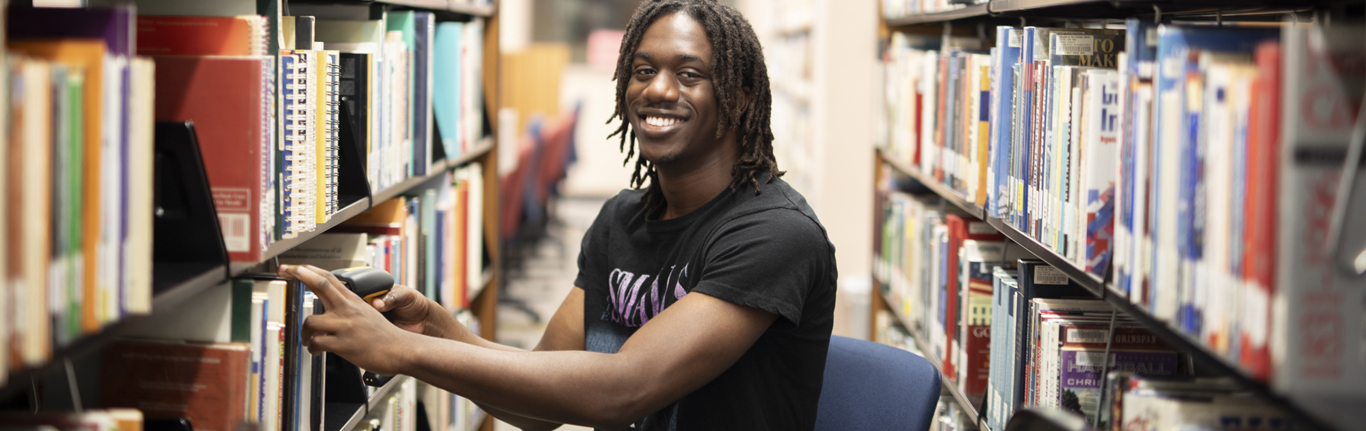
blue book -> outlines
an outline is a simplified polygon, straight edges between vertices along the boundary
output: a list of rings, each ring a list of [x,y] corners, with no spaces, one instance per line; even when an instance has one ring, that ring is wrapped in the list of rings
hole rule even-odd
[[[1136,225],[1135,208],[1137,196],[1136,182],[1141,178],[1146,179],[1147,175],[1139,175],[1136,169],[1147,169],[1137,165],[1138,151],[1148,151],[1150,146],[1138,144],[1137,118],[1139,110],[1137,91],[1139,85],[1150,85],[1157,45],[1148,43],[1148,33],[1152,31],[1155,43],[1156,25],[1146,20],[1129,19],[1126,23],[1125,51],[1128,57],[1126,72],[1130,82],[1121,82],[1128,94],[1124,131],[1120,153],[1121,161],[1121,187],[1117,190],[1118,198],[1123,203],[1116,222],[1116,232],[1129,238],[1128,243],[1115,245],[1128,247],[1126,253],[1128,262],[1137,262],[1137,256],[1133,253],[1134,245],[1140,241],[1141,227]],[[1134,268],[1132,263],[1115,261],[1115,288],[1123,295],[1129,295],[1134,284],[1133,275]]]
[[[435,31],[435,19],[431,12],[416,12],[414,16],[413,75],[413,103],[416,108],[413,112],[414,156],[419,176],[426,175],[431,164],[432,145],[431,126],[432,117],[431,96],[433,82],[432,59]]]
[[[1009,190],[1009,173],[1008,164],[1012,130],[1010,121],[1012,114],[1013,94],[1015,83],[1013,72],[1014,66],[1018,64],[1022,45],[1023,30],[1008,26],[997,26],[997,45],[993,52],[989,121],[989,152],[990,168],[988,198],[985,208],[990,216],[1004,218],[1008,214]]]
[[[436,38],[434,42],[434,58],[433,73],[444,78],[433,81],[432,102],[439,137],[447,158],[457,158],[461,152],[460,143],[460,96],[461,66],[460,61],[461,35],[464,23],[455,22],[443,22],[436,26]]]
[[[297,58],[293,55],[281,55],[281,84],[284,116],[282,129],[284,137],[280,150],[281,170],[281,207],[276,210],[280,215],[280,231],[288,238],[297,233],[293,218],[293,194],[294,182],[292,173],[294,169],[293,144],[304,137],[303,113],[304,105],[304,93],[302,85],[298,84]]]
[[[1011,318],[1010,304],[1018,287],[1015,277],[1016,271],[998,267],[993,272],[991,343],[989,365],[989,382],[983,410],[987,416],[987,425],[994,430],[1002,430],[1006,420],[1013,411],[1013,407],[1006,404],[1010,386],[1009,366],[1013,358],[1011,346],[1013,339],[1010,329]]]

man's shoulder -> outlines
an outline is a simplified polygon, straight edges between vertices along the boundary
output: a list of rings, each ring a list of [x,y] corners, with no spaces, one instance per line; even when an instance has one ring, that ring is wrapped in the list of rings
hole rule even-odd
[[[775,179],[771,182],[761,183],[759,193],[755,193],[752,185],[747,185],[737,188],[738,198],[735,206],[730,210],[726,220],[729,228],[750,231],[775,231],[809,238],[813,236],[822,240],[828,238],[825,229],[803,196],[784,181],[780,179]]]

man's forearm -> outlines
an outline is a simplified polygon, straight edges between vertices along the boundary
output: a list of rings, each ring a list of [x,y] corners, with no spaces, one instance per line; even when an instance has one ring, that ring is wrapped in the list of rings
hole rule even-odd
[[[534,352],[487,349],[457,342],[433,340],[405,349],[405,373],[425,382],[472,399],[497,417],[508,416],[521,426],[529,426],[537,430],[542,425],[552,428],[561,422],[616,428],[629,424],[630,411],[639,385],[626,383],[617,355],[578,351]],[[587,376],[611,376],[593,378]]]

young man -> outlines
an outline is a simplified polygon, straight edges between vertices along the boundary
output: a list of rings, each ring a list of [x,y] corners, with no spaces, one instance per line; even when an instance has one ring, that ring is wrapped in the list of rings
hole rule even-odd
[[[663,0],[642,4],[628,26],[616,75],[618,131],[628,160],[637,154],[633,186],[607,202],[583,240],[576,285],[555,314],[535,352],[522,351],[483,340],[460,325],[437,304],[402,286],[370,305],[344,289],[329,273],[312,267],[281,266],[280,274],[299,279],[317,294],[328,312],[307,319],[302,333],[311,351],[331,351],[366,369],[385,374],[407,374],[478,402],[495,416],[526,429],[552,429],[565,422],[611,429],[635,428],[656,430],[771,429],[813,429],[831,328],[836,276],[833,245],[804,199],[781,180],[773,156],[769,122],[770,90],[759,44],[753,31],[738,13],[711,0]],[[379,311],[393,311],[392,325]]]

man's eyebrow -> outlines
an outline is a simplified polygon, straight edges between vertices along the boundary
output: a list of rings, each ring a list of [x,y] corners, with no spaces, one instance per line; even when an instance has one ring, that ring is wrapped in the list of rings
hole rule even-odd
[[[681,62],[685,62],[694,61],[706,64],[705,63],[705,60],[698,56],[690,54],[676,54],[675,59]]]
[[[706,64],[704,59],[696,55],[690,54],[675,54],[675,59],[680,62],[687,62],[694,61]],[[637,52],[631,57],[635,59],[654,60],[654,55],[649,52]]]

